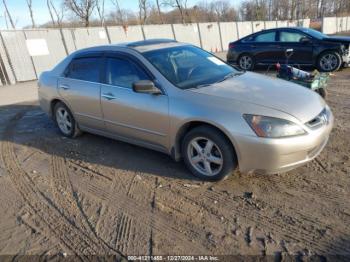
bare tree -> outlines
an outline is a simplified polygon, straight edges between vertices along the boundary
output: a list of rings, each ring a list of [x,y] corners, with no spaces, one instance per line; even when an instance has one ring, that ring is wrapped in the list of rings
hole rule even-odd
[[[231,9],[230,3],[224,0],[218,0],[211,3],[210,9],[212,9],[216,16],[217,17],[217,21],[227,21],[229,16],[230,16],[229,11],[230,13]]]
[[[9,29],[7,18],[7,15],[5,10],[4,12],[4,18],[6,26],[6,29]]]
[[[156,0],[156,4],[159,18],[162,24],[164,24],[164,20],[161,10],[161,4],[159,0]]]
[[[29,12],[31,19],[32,24],[32,28],[35,28],[36,27],[34,17],[32,5],[32,0],[26,0],[27,5],[29,10]]]
[[[105,24],[105,16],[104,18],[105,14],[104,15],[105,11],[105,1],[103,0],[97,0],[96,6],[98,14],[100,18],[101,26],[104,26]]]
[[[120,6],[119,1],[120,0],[111,0],[112,4],[113,3],[116,8],[116,18],[115,16],[117,24],[121,24],[123,25],[125,24],[124,17],[124,13]]]
[[[57,25],[56,24],[55,19],[54,19],[51,7],[51,0],[47,0],[46,2],[49,13],[53,26]]]
[[[65,0],[64,2],[66,7],[82,20],[86,28],[90,25],[90,19],[92,15],[93,11],[96,6],[96,0]]]
[[[5,0],[3,0],[3,4],[8,18],[11,25],[12,29],[15,29],[16,27],[14,22],[8,9],[7,4]]]
[[[144,25],[144,23],[145,25],[148,17],[148,11],[149,5],[148,0],[139,0],[139,18],[140,24]]]
[[[177,8],[180,14],[182,23],[185,24],[186,22],[185,16],[186,14],[187,4],[187,0],[168,0],[164,3],[174,8]]]
[[[52,1],[50,0],[49,0],[52,8],[56,17],[56,22],[59,27],[63,27],[62,26],[65,10],[65,5],[61,3],[59,7],[56,7]]]

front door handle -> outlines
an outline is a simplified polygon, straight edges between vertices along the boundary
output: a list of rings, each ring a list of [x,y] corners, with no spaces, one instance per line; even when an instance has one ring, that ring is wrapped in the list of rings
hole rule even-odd
[[[65,90],[67,90],[71,88],[69,86],[65,84],[61,84],[59,87]]]
[[[108,100],[112,100],[118,98],[116,97],[111,93],[105,93],[101,95],[103,96],[102,97],[106,98]]]

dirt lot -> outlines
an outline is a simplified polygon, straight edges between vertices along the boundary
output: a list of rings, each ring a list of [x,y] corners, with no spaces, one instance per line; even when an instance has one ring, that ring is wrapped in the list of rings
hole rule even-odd
[[[232,254],[269,256],[277,262],[292,254],[300,258],[315,255],[330,256],[336,254],[350,256],[350,68],[334,74],[330,83],[328,101],[336,117],[335,126],[328,145],[319,157],[305,166],[284,174],[272,175],[246,175],[235,172],[228,180],[216,183],[201,182],[192,177],[182,163],[175,163],[168,156],[145,149],[94,135],[86,134],[75,140],[66,139],[60,135],[56,127],[35,103],[0,107],[0,215],[0,254],[20,255],[25,254],[64,256],[68,254],[85,255],[91,254],[156,255],[180,255],[199,254],[232,255]],[[324,261],[324,257],[317,257],[320,261]],[[346,256],[337,258],[346,260]]]

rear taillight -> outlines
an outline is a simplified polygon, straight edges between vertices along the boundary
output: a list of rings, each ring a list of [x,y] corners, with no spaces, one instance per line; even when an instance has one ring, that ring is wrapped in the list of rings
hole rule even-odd
[[[235,47],[236,46],[232,43],[229,44],[229,49],[231,49]]]

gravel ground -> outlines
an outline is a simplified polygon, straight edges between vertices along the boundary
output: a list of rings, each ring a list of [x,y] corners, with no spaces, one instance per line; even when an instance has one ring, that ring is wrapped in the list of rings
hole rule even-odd
[[[338,260],[349,258],[350,254],[350,90],[350,69],[344,69],[333,76],[329,85],[329,94],[327,100],[335,115],[335,125],[328,144],[320,156],[308,164],[290,172],[276,175],[247,175],[236,172],[227,180],[216,183],[201,182],[191,176],[182,163],[175,163],[168,156],[145,149],[94,135],[86,134],[74,140],[63,138],[53,123],[40,109],[36,103],[30,103],[0,107],[0,250],[0,255],[44,255],[63,257],[70,255],[84,256],[93,254],[128,255],[247,255],[268,256],[278,262],[292,255],[299,259],[315,257],[321,262],[327,257],[333,260],[335,255],[342,255]]]

